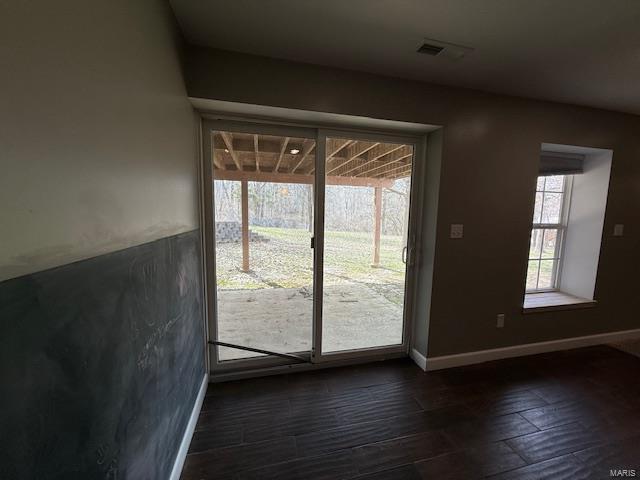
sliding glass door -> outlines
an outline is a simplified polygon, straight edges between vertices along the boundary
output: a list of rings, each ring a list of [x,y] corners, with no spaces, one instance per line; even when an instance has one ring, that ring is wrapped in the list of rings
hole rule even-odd
[[[228,122],[220,122],[206,132],[210,143],[206,148],[210,155],[209,172],[211,206],[210,249],[215,260],[209,272],[209,294],[213,295],[215,315],[210,320],[211,363],[216,370],[243,369],[309,360],[313,344],[314,280],[314,259],[312,242],[314,227],[314,197],[316,145],[315,130],[310,130]]]
[[[408,233],[414,146],[396,139],[342,135],[326,136],[326,152],[324,160],[324,203],[322,291],[322,356],[329,357],[333,354],[372,354],[378,351],[402,348],[406,340],[405,313],[407,261],[409,253],[409,238]]]
[[[301,362],[313,363],[345,357],[407,351],[407,267],[411,254],[410,216],[411,182],[415,145],[406,139],[376,136],[372,137],[320,130],[222,121],[204,122],[204,179],[210,354],[213,373],[243,370]]]

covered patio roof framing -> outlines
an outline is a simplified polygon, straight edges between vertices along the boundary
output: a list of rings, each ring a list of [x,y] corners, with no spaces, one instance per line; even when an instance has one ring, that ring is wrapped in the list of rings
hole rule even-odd
[[[292,183],[313,185],[315,168],[315,140],[309,139],[219,131],[214,133],[213,146],[214,179],[237,181],[241,182],[242,250],[243,254],[242,271],[250,271],[249,256],[249,227],[248,182]],[[410,176],[413,157],[413,146],[409,145],[374,142],[336,138],[327,138],[326,185],[373,187],[374,232],[372,250],[372,267],[380,266],[380,241],[382,226],[382,188],[390,189],[395,180]]]

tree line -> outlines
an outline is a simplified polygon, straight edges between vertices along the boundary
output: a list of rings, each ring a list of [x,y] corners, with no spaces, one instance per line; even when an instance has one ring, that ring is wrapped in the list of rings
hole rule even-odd
[[[248,182],[249,212],[249,225],[284,228],[311,229],[313,222],[313,186],[305,184],[290,184],[263,182]],[[374,222],[374,191],[373,187],[339,186],[331,185],[326,187],[325,204],[325,226],[327,230],[354,232],[368,232],[373,230]],[[409,178],[396,180],[391,188],[383,188],[382,203],[382,234],[403,236],[409,195]],[[216,221],[241,221],[241,185],[239,181],[217,180],[213,183]]]

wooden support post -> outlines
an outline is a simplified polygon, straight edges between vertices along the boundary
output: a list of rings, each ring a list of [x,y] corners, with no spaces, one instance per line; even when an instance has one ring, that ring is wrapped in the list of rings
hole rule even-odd
[[[250,268],[249,259],[249,223],[248,192],[248,180],[241,180],[241,212],[242,234],[242,269],[244,272],[248,272]]]
[[[380,250],[381,228],[382,206],[382,187],[374,187],[374,208],[375,212],[374,217],[374,228],[373,251],[373,260],[372,267],[380,267]]]

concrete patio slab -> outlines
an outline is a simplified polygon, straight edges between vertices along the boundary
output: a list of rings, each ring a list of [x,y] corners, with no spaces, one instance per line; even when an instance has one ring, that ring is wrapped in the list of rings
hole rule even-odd
[[[299,288],[282,288],[243,290],[222,290],[218,292],[218,311],[219,341],[284,353],[309,351],[311,347],[312,329],[312,290],[310,286]],[[323,352],[330,352],[401,344],[402,340],[403,310],[402,305],[390,299],[402,298],[401,291],[404,285],[371,285],[355,283],[344,283],[325,287],[324,298]],[[220,347],[221,361],[260,355],[239,350]]]

